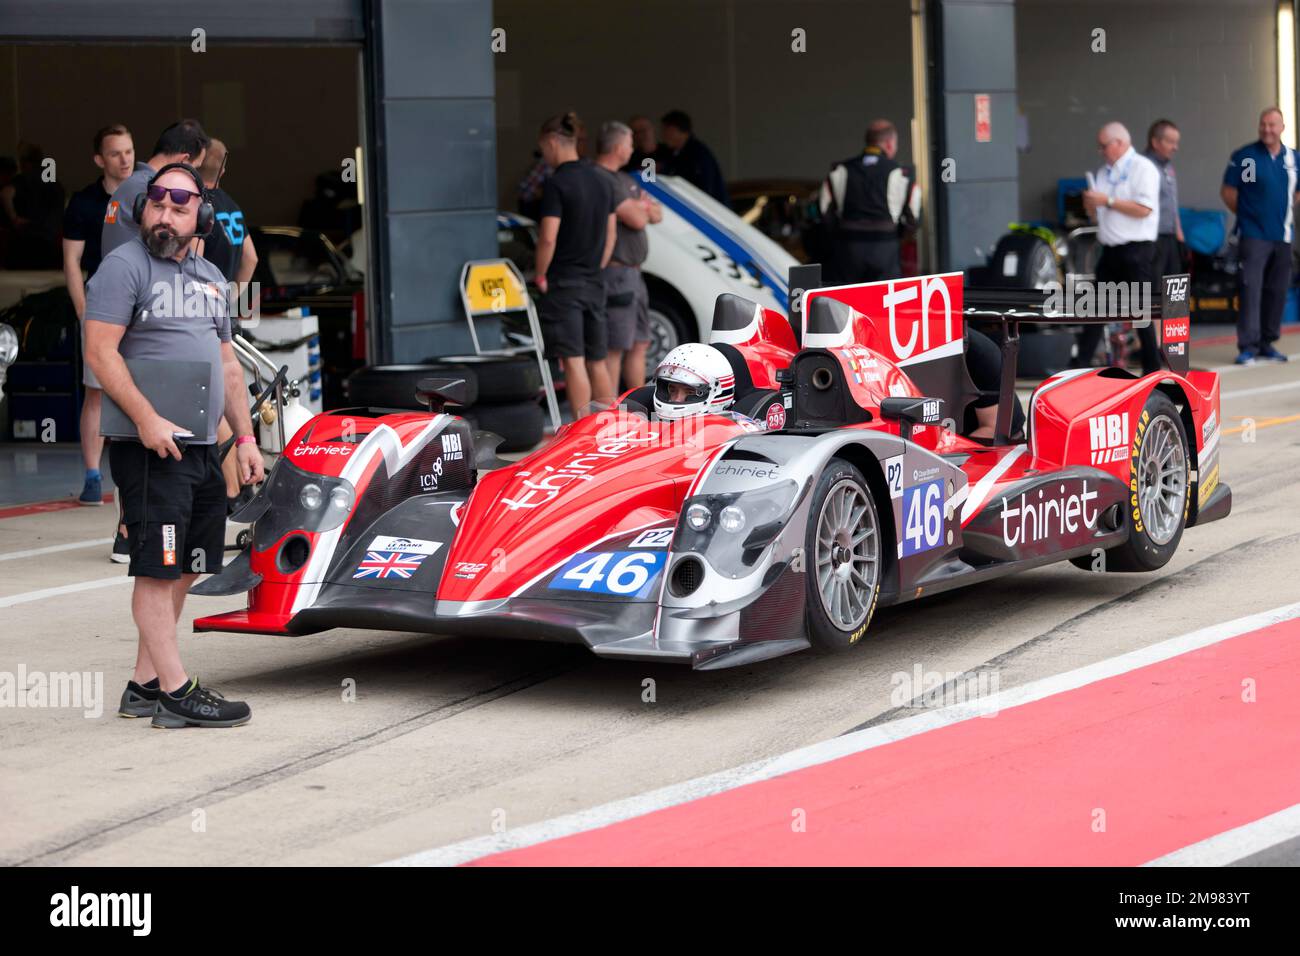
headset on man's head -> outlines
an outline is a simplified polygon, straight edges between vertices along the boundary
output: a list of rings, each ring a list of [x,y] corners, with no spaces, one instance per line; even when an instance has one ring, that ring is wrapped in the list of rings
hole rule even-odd
[[[144,191],[135,198],[132,212],[133,218],[137,225],[141,222],[145,206],[148,200],[148,191],[162,175],[174,169],[183,170],[193,178],[198,188],[198,193],[200,198],[197,215],[195,236],[206,237],[210,233],[215,220],[215,209],[207,197],[207,189],[198,171],[188,163],[178,162],[168,164],[159,169],[149,180]]]

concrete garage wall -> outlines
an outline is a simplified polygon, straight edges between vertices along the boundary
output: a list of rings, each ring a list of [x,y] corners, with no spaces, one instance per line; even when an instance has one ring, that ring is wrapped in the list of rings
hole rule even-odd
[[[351,157],[360,140],[357,107],[357,47],[228,47],[211,40],[207,53],[191,53],[188,46],[0,45],[0,155],[15,156],[18,140],[34,141],[56,160],[59,179],[69,195],[98,177],[91,156],[94,131],[112,122],[124,122],[133,131],[138,157],[146,160],[160,130],[182,116],[198,116],[210,133],[224,140],[232,151],[224,184],[255,224],[297,224],[301,202],[313,195],[315,175]]]
[[[1113,118],[1125,123],[1142,149],[1150,122],[1164,115],[1175,121],[1183,134],[1177,162],[1181,205],[1219,209],[1218,186],[1230,151],[1256,138],[1258,111],[1276,100],[1275,5],[1269,0],[1185,0],[1181,2],[1067,3],[1056,0],[1016,0],[1016,35],[1019,102],[1028,122],[1031,149],[1020,157],[1020,204],[1023,217],[1055,219],[1056,179],[1079,176],[1099,164],[1094,135],[1101,124]],[[1098,27],[1106,29],[1107,53],[1091,53],[1091,32]],[[1286,117],[1293,129],[1300,117]]]
[[[600,122],[641,113],[656,119],[672,107],[691,114],[698,136],[715,151],[727,178],[821,178],[831,162],[860,150],[866,123],[879,114],[893,119],[900,129],[900,155],[911,162],[911,89],[910,20],[907,0],[806,0],[796,3],[761,0],[547,0],[496,0],[492,24],[506,29],[507,52],[496,54],[498,156],[497,187],[502,208],[514,209],[516,184],[531,164],[538,125],[550,114],[574,107],[585,120],[593,137]],[[792,53],[792,29],[806,30],[807,53]]]
[[[942,175],[936,176],[939,268],[956,270],[982,264],[1017,209],[1017,156],[1015,147],[1016,75],[1014,56],[1014,12],[1011,0],[944,0],[930,28],[942,53],[942,69],[930,92],[937,121],[942,127],[936,137],[938,156],[954,162],[955,181],[945,182]],[[979,94],[989,96],[989,141],[979,142],[976,128],[976,98]]]
[[[371,358],[377,362],[415,362],[432,355],[449,355],[471,350],[472,344],[456,293],[463,261],[498,255],[494,210],[495,134],[493,127],[493,67],[490,50],[490,5],[484,0],[376,0],[368,5],[367,115],[370,171],[368,184],[370,285],[383,291],[370,299],[372,345]],[[491,332],[480,332],[491,345]]]

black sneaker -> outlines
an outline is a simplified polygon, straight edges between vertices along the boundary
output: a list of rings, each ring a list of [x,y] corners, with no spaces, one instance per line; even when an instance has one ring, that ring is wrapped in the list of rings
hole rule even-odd
[[[149,717],[154,714],[159,693],[158,687],[150,688],[131,680],[123,693],[118,712],[119,716],[126,718],[136,718]]]
[[[218,692],[201,687],[196,677],[190,680],[184,696],[179,698],[165,692],[159,692],[151,726],[155,728],[172,729],[189,726],[210,727],[232,727],[247,723],[251,718],[251,710],[246,703],[228,701]]]
[[[115,563],[122,564],[129,564],[131,556],[131,546],[127,537],[119,530],[116,534],[112,550],[110,554],[110,560]]]

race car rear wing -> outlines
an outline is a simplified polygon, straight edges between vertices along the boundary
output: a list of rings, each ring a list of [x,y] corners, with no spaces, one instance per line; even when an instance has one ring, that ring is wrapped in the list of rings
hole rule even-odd
[[[1073,308],[1076,298],[1069,289],[1064,296],[1058,291],[1011,289],[963,289],[964,314],[966,318],[999,322],[1002,330],[1002,371],[994,444],[1009,444],[1014,402],[1020,323],[1078,326],[1130,322],[1136,326],[1154,322],[1163,362],[1168,369],[1183,376],[1189,371],[1190,322],[1188,289],[1190,278],[1187,274],[1163,276],[1160,300],[1122,314],[1090,308],[1083,314]],[[1091,301],[1095,306],[1100,297],[1094,296]]]

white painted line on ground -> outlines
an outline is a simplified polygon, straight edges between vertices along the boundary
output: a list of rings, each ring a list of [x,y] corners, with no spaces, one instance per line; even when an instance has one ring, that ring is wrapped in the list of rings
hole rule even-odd
[[[125,574],[121,577],[106,578],[26,592],[4,597],[0,595],[0,608],[8,607],[37,601],[66,594],[96,589],[131,582],[133,578]],[[237,554],[222,558],[223,569],[237,559]],[[114,539],[105,539],[105,542],[95,542],[100,543],[110,542]]]
[[[1208,627],[1058,675],[1054,675],[978,700],[939,709],[820,742],[798,750],[545,821],[412,854],[380,865],[391,866],[454,866],[500,852],[538,844],[604,826],[823,763],[952,724],[1036,701],[1187,653],[1300,615],[1299,602]]]
[[[128,583],[133,580],[124,573],[119,577],[107,578],[27,592],[0,598],[0,608],[11,607],[17,605],[38,601],[53,597]]]
[[[1289,382],[1246,389],[1231,390],[1221,393],[1221,399],[1237,398],[1288,390],[1300,388],[1300,381]]]
[[[85,540],[14,552],[0,553],[0,561],[14,560],[38,556],[47,554],[80,549],[114,543],[114,537]]]
[[[1222,373],[1232,373],[1253,370],[1273,364],[1263,359],[1252,366],[1239,365],[1232,363],[1209,368],[1208,370]],[[1290,362],[1300,361],[1300,354],[1292,354],[1287,356]]]
[[[1143,866],[1224,866],[1288,840],[1300,837],[1300,804],[1250,823],[1224,832],[1150,861]]]

